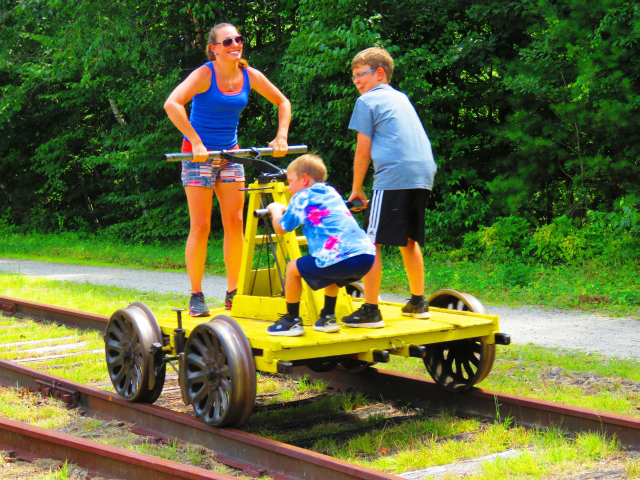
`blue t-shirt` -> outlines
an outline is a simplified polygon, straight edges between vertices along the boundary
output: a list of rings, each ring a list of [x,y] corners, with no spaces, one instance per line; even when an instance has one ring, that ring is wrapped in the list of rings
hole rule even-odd
[[[430,142],[415,109],[406,95],[387,84],[382,84],[358,97],[348,128],[372,138],[371,157],[375,169],[373,189],[380,190],[431,189],[437,168],[434,160]]]
[[[308,244],[310,254],[314,257],[317,267],[326,267],[337,263],[347,258],[362,254],[375,255],[375,246],[360,227],[346,206],[345,202],[334,188],[322,183],[316,183],[311,186],[296,193],[292,198],[286,211],[280,220],[280,225],[284,230],[289,232],[301,225]]]

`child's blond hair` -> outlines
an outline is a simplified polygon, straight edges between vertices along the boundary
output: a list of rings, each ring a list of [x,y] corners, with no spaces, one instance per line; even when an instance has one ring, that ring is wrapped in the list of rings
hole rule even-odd
[[[352,70],[363,65],[369,65],[372,69],[383,68],[385,72],[387,81],[390,83],[394,68],[394,61],[390,54],[384,48],[378,47],[372,47],[364,50],[355,55],[354,59],[352,61]]]
[[[325,182],[327,177],[327,169],[322,159],[318,156],[314,154],[306,154],[297,158],[289,164],[287,170],[295,172],[295,173],[299,179],[305,173],[316,182]]]

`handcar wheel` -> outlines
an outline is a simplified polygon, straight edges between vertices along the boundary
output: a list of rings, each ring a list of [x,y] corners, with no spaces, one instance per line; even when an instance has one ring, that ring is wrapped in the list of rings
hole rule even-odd
[[[364,298],[364,287],[362,283],[357,282],[353,282],[351,283],[346,285],[345,288],[347,294],[354,298]]]
[[[162,334],[155,318],[151,311],[143,303],[132,303],[127,308],[117,310],[111,317],[108,323],[105,338],[105,354],[109,375],[117,393],[127,400],[134,402],[143,402],[154,403],[160,395],[165,382],[166,364],[154,365],[154,359],[151,350],[153,342],[162,344]],[[154,376],[153,388],[149,388],[150,377]]]
[[[307,363],[307,367],[314,372],[318,373],[322,373],[331,371],[335,369],[338,364],[338,360],[318,360]]]
[[[465,339],[426,345],[427,353],[424,362],[428,372],[437,384],[449,391],[460,392],[466,391],[485,378],[492,368],[495,356],[495,344],[488,344],[477,339]],[[429,306],[440,308],[488,314],[486,309],[478,299],[471,295],[453,290],[442,290],[433,294],[428,300]]]
[[[251,413],[255,401],[256,385],[256,376],[252,353],[243,332],[230,317],[218,316],[209,322],[196,326],[188,337],[185,347],[184,371],[180,373],[186,376],[184,380],[189,400],[199,418],[208,425],[217,427],[230,426],[240,427]]]
[[[360,373],[368,368],[374,364],[369,362],[348,358],[347,358],[340,361],[340,363],[344,369],[352,373]]]
[[[217,315],[214,319],[224,322],[236,332],[236,337],[242,345],[243,364],[247,366],[245,372],[244,385],[244,389],[241,401],[244,407],[244,409],[236,423],[236,426],[244,425],[252,413],[257,392],[257,382],[255,364],[254,358],[251,346],[244,332],[240,326],[232,317],[225,315]]]

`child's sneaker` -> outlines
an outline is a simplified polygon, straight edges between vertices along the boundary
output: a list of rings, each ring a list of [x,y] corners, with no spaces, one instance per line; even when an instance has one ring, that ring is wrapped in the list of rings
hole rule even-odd
[[[380,328],[386,326],[381,316],[381,313],[377,305],[363,304],[359,309],[353,312],[353,313],[342,318],[342,322],[345,326],[359,328]]]
[[[230,292],[226,292],[225,297],[225,310],[231,310],[232,308],[233,300],[237,292],[237,288]]]
[[[189,306],[190,315],[193,317],[203,317],[210,316],[209,310],[205,302],[204,296],[202,292],[192,294],[190,299]]]
[[[267,332],[269,335],[290,336],[301,336],[306,332],[302,326],[302,320],[298,317],[294,318],[290,320],[288,313],[281,316],[279,321],[272,325],[267,328]]]
[[[411,316],[415,318],[422,319],[427,319],[431,317],[426,300],[423,297],[418,304],[412,304],[410,300],[401,310],[403,315],[407,316]]]
[[[314,330],[323,332],[328,333],[336,332],[340,330],[340,328],[337,322],[335,314],[321,315],[314,325]]]

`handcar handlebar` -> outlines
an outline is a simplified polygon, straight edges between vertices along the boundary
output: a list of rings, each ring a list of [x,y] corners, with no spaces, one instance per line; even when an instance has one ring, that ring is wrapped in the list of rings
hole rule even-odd
[[[270,147],[259,147],[255,148],[250,148],[230,150],[213,151],[209,151],[209,158],[221,157],[225,153],[230,154],[236,157],[254,157],[256,154],[268,156],[273,155],[274,149]],[[178,152],[180,153],[167,153],[163,155],[164,160],[168,162],[175,162],[185,160],[189,160],[193,158],[193,154],[188,152],[186,153]],[[288,147],[288,151],[287,154],[303,154],[308,151],[308,147],[305,145],[294,145]]]

